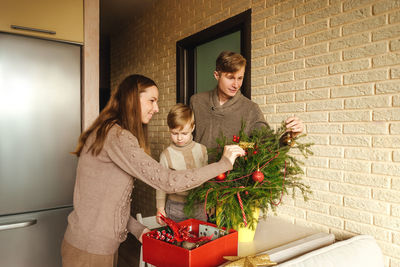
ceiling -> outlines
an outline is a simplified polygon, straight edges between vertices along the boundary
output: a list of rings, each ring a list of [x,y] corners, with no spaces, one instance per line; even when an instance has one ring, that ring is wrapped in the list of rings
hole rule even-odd
[[[140,16],[149,9],[151,8],[152,4],[158,0],[100,0],[100,30],[102,36],[112,35],[112,33],[119,32],[124,24],[131,19],[135,17]]]

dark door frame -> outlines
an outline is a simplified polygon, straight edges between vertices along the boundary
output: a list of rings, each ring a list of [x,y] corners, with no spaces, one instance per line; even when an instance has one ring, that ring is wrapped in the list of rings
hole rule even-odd
[[[247,60],[244,79],[241,91],[244,96],[251,98],[251,9],[246,11],[217,24],[212,26],[197,33],[181,40],[176,43],[176,74],[177,84],[176,99],[177,103],[182,103],[189,104],[190,97],[194,94],[196,85],[196,61],[195,48],[200,45],[237,31],[241,31],[241,53]]]

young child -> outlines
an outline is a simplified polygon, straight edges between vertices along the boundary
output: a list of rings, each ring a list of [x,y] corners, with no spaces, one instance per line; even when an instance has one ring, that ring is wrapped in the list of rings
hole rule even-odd
[[[167,122],[169,129],[172,143],[160,154],[160,163],[164,166],[176,170],[181,170],[197,168],[207,165],[208,161],[207,150],[205,146],[193,141],[192,133],[195,127],[194,120],[194,115],[191,109],[186,105],[179,103],[172,107],[167,117]],[[158,190],[156,192],[156,199],[157,215],[162,214],[177,222],[178,222],[188,219],[185,215],[183,210],[185,203],[185,199],[188,193],[187,191],[168,195],[162,191]],[[196,207],[193,218],[198,219],[203,221],[207,221],[207,217],[204,212],[203,205],[199,203]],[[156,221],[161,225],[165,225],[158,216]]]

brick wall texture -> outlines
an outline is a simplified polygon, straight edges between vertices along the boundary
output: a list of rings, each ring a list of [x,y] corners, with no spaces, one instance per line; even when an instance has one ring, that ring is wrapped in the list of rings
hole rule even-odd
[[[151,143],[155,159],[169,143],[166,121],[167,112],[176,100],[176,42],[248,9],[252,8],[252,99],[259,104],[271,126],[275,126],[288,116],[296,115],[304,121],[307,141],[314,142],[313,150],[315,154],[305,161],[305,180],[314,192],[309,201],[305,202],[300,198],[286,197],[277,214],[297,224],[305,225],[335,234],[339,240],[359,234],[368,234],[374,236],[384,253],[385,266],[400,266],[400,0],[233,0],[160,0],[143,16],[133,20],[111,39],[111,76],[113,89],[128,74],[139,73],[152,77],[160,87],[160,111],[150,123]],[[139,198],[143,209],[148,206],[154,196],[150,189]],[[143,199],[147,194],[149,201]]]

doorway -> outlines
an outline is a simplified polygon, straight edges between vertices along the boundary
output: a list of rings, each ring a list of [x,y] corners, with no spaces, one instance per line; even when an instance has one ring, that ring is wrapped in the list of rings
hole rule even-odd
[[[177,88],[176,99],[177,103],[189,104],[190,97],[195,93],[212,90],[216,84],[213,74],[215,67],[215,61],[220,52],[227,51],[239,52],[247,59],[246,72],[241,90],[242,94],[250,99],[251,95],[251,9],[246,11],[177,42],[176,46],[177,52]]]

